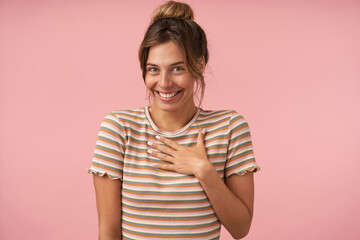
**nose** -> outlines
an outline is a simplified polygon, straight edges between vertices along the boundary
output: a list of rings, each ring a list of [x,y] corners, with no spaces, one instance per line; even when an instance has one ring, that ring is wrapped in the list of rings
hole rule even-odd
[[[163,71],[160,75],[160,78],[158,84],[161,88],[166,89],[172,86],[173,83],[172,82],[170,74],[167,73],[167,71]]]

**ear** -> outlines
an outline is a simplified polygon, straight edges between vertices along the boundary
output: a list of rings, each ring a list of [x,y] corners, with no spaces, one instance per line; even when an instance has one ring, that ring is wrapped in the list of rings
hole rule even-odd
[[[205,58],[204,56],[200,57],[199,62],[199,63],[201,71],[202,74],[205,70],[206,65],[205,62]]]

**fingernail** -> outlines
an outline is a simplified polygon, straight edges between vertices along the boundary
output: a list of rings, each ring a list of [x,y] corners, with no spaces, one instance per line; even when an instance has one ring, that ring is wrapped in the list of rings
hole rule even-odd
[[[153,143],[149,141],[146,143],[150,146],[154,145],[153,144]]]
[[[149,149],[146,151],[150,154],[154,153],[153,152],[153,150]]]
[[[155,138],[159,140],[160,140],[161,137],[156,135]]]
[[[202,129],[202,133],[205,134],[206,133],[206,129],[204,129],[206,128]]]

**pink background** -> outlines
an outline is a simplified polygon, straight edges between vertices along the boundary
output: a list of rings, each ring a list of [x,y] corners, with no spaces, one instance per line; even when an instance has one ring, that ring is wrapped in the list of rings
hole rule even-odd
[[[251,231],[246,239],[258,240],[267,239],[360,239],[360,176],[360,1],[265,1],[193,1],[189,1],[195,12],[195,19],[205,30],[209,39],[210,60],[206,73],[207,87],[203,107],[207,109],[235,109],[246,117],[250,125],[257,162],[263,168],[256,175],[255,212]],[[82,1],[0,0],[0,102],[1,106],[0,139],[0,238],[8,240],[23,239],[97,239],[97,217],[92,177],[85,171],[90,165],[100,122],[108,112],[119,109],[143,107],[148,104],[136,54],[152,11],[161,1]],[[232,239],[223,229],[221,240]]]

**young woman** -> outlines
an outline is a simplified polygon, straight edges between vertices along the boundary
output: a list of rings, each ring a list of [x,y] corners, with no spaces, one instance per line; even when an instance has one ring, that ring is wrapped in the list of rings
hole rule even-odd
[[[260,170],[254,158],[250,133],[246,120],[237,112],[229,110],[204,110],[196,106],[194,98],[200,93],[200,105],[205,88],[203,73],[208,60],[207,40],[204,31],[194,20],[193,12],[187,4],[170,1],[156,9],[139,51],[140,63],[146,87],[152,99],[151,106],[137,109],[112,111],[102,121],[91,167],[88,172],[93,174],[99,222],[99,239],[219,239],[221,223],[237,239],[244,237],[249,231],[253,214],[254,191],[253,172]]]

